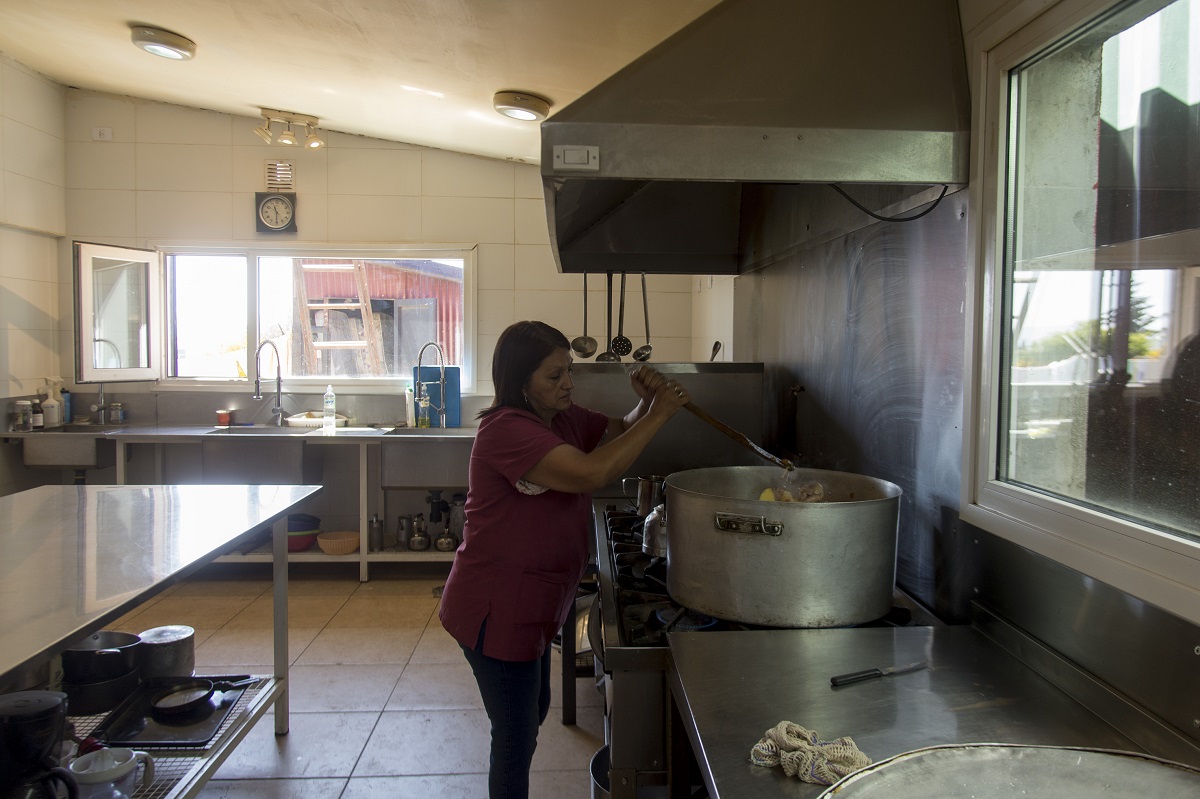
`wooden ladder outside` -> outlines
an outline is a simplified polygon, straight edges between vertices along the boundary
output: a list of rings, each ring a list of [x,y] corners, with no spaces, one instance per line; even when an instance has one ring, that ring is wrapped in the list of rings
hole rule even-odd
[[[304,278],[305,273],[333,273],[347,271],[343,265],[301,264],[298,258],[293,261],[296,308],[300,320],[304,362],[304,374],[317,374],[318,350],[354,350],[357,356],[355,360],[360,374],[384,375],[382,335],[375,322],[367,280],[366,264],[355,260],[353,269],[358,298],[357,302],[319,300],[310,302]],[[361,338],[349,338],[320,341],[315,340],[312,329],[312,312],[316,310],[326,310],[326,327],[332,334],[334,327],[331,311],[345,312],[358,310],[362,326]],[[352,320],[346,320],[352,326]],[[331,373],[331,368],[324,371]]]

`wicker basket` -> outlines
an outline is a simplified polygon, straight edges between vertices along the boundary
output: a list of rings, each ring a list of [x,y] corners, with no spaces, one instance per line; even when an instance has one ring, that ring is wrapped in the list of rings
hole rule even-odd
[[[335,531],[333,532],[325,532],[318,535],[317,540],[318,545],[325,554],[332,555],[347,555],[356,552],[359,547],[359,531]]]

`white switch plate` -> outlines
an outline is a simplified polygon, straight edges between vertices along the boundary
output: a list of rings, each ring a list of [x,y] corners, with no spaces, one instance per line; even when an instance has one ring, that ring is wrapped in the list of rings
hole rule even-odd
[[[553,145],[553,168],[555,172],[567,171],[596,172],[600,171],[600,155],[598,146],[574,145]]]
[[[91,137],[93,141],[113,141],[113,135],[112,128],[106,127],[93,127],[91,133]]]

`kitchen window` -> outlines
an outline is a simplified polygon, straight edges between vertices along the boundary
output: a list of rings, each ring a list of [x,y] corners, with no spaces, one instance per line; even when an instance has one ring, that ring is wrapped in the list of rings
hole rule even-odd
[[[995,147],[977,162],[977,182],[984,187],[983,259],[987,268],[983,331],[975,486],[967,519],[1138,595],[1196,617],[1200,592],[1200,87],[1200,0],[1142,0],[1117,4],[1096,16],[1094,3],[1067,0],[989,49],[982,45],[989,89],[986,130],[995,132]]]
[[[192,381],[220,381],[253,378],[255,349],[263,340],[272,342],[280,354],[283,376],[292,382],[363,382],[410,379],[423,344],[435,340],[444,352],[447,365],[469,365],[467,311],[473,259],[471,250],[380,252],[265,251],[238,253],[196,249],[169,251],[164,256],[167,291],[167,370],[169,377]],[[263,348],[262,369],[267,376],[275,374],[274,350]],[[437,359],[431,350],[426,359]]]

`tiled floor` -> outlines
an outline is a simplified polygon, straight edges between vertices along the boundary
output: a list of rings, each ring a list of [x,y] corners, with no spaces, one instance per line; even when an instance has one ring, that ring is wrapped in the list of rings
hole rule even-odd
[[[446,565],[402,564],[372,565],[370,582],[360,583],[352,566],[291,566],[289,617],[291,732],[276,738],[270,718],[260,721],[200,795],[209,799],[325,798],[362,799],[373,797],[433,799],[486,796],[489,725],[471,672],[456,643],[440,627],[434,590],[444,583]],[[186,624],[196,629],[196,674],[266,673],[272,661],[270,570],[235,565],[214,567],[174,587],[122,618],[113,628],[135,632],[166,624]],[[558,655],[555,651],[551,713],[541,730],[532,769],[531,796],[541,799],[584,799],[590,796],[589,760],[603,742],[602,700],[588,678],[576,680],[577,726],[562,725]]]

